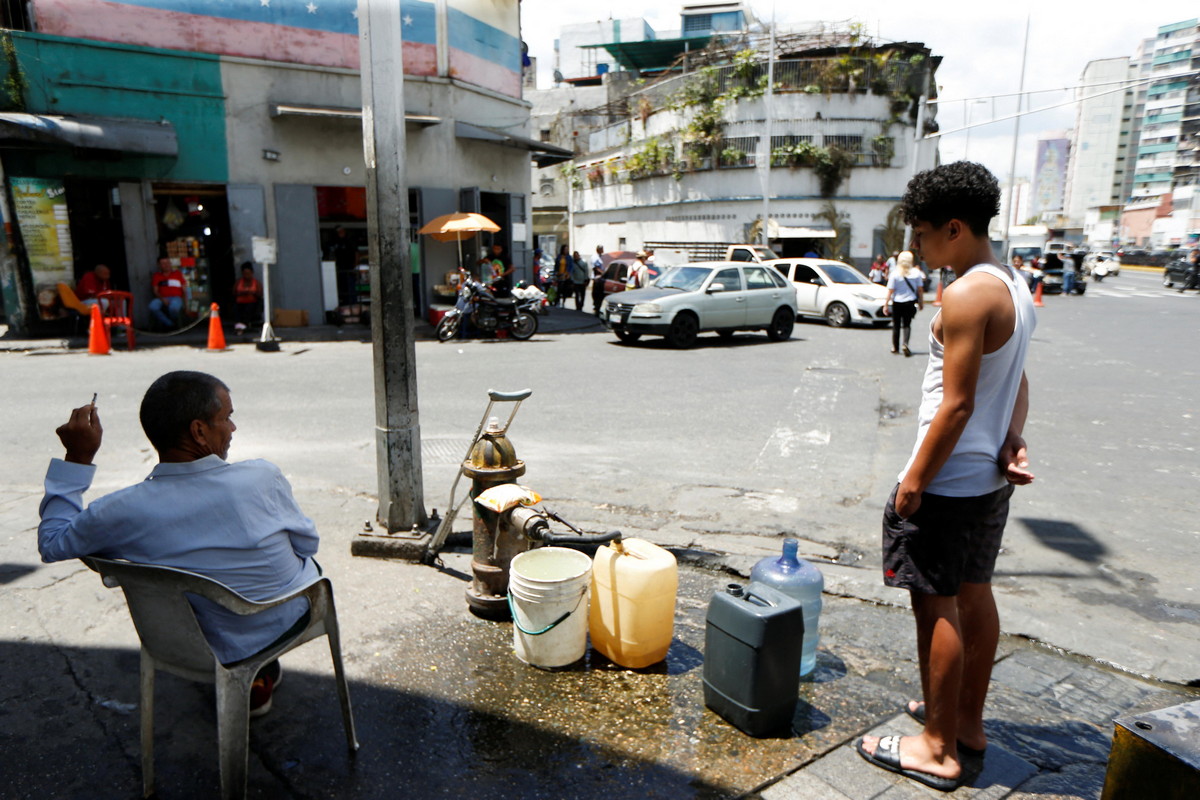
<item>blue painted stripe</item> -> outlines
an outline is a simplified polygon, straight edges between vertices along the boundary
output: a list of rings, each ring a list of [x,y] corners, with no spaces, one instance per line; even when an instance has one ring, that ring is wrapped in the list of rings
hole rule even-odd
[[[404,41],[432,45],[437,45],[436,7],[434,3],[417,0],[402,0],[400,6],[402,37]]]
[[[270,0],[270,6],[261,6],[261,0],[112,0],[125,5],[156,9],[176,13],[215,17],[222,19],[280,25],[327,33],[358,36],[358,23],[354,13],[357,9],[357,0]],[[436,7],[434,3],[420,0],[401,0],[399,7],[404,41],[433,45],[437,44]],[[314,13],[307,10],[310,2],[315,9]]]
[[[358,35],[357,20],[354,13],[357,9],[357,0],[269,0],[269,5],[262,5],[261,0],[110,0],[122,4],[177,13],[216,17],[226,19],[282,25],[329,33]]]
[[[450,8],[448,17],[450,45],[451,47],[497,64],[513,72],[520,72],[521,66],[520,42],[518,38],[479,20],[455,8]]]

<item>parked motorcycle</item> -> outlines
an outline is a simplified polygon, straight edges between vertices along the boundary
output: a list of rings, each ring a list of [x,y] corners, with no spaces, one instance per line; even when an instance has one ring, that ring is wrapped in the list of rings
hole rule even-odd
[[[496,297],[489,287],[464,275],[460,287],[456,307],[447,312],[438,325],[436,331],[438,340],[444,342],[456,337],[465,319],[473,327],[486,335],[494,335],[501,331],[507,331],[514,339],[527,340],[538,331],[537,307],[538,301],[531,299],[520,299],[513,297]]]

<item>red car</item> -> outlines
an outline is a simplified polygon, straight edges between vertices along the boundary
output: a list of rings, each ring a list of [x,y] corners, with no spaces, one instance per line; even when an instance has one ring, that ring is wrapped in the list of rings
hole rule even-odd
[[[624,257],[623,253],[608,262],[603,277],[603,296],[627,290],[626,282],[630,271],[637,261],[636,257]],[[654,280],[659,276],[666,265],[650,264],[647,266],[648,282]]]

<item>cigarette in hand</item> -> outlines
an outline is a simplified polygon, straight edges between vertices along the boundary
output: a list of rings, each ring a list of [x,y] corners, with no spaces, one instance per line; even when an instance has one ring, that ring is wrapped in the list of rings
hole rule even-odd
[[[93,396],[91,402],[91,406],[95,407],[98,395],[98,393],[93,393]]]

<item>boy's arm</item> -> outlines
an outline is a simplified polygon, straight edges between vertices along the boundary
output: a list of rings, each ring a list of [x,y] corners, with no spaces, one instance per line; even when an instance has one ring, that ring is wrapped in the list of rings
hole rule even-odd
[[[985,294],[967,282],[955,282],[944,295],[941,313],[941,332],[944,350],[943,371],[943,398],[925,436],[921,446],[897,492],[895,507],[901,517],[909,517],[920,508],[921,495],[948,459],[973,413],[976,387],[982,358],[988,308]]]
[[[1006,479],[1014,485],[1026,485],[1034,481],[1034,476],[1028,468],[1028,457],[1025,442],[1023,438],[1023,428],[1027,417],[1029,405],[1027,376],[1023,372],[1006,439],[1000,451],[998,460]]]

